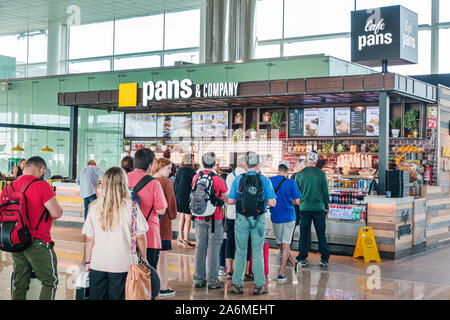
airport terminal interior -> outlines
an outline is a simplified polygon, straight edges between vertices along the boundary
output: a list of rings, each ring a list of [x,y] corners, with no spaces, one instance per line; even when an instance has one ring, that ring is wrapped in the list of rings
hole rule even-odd
[[[23,161],[39,155],[48,167],[42,178],[49,184],[63,213],[51,223],[51,235],[57,260],[58,284],[54,300],[80,300],[80,275],[85,269],[85,210],[89,205],[77,179],[90,160],[105,173],[111,167],[120,167],[122,158],[150,149],[157,158],[168,158],[177,170],[185,165],[186,155],[193,154],[192,170],[201,168],[203,155],[214,151],[214,169],[224,180],[251,151],[258,154],[258,172],[272,178],[285,168],[289,178],[302,170],[301,164],[317,162],[329,193],[324,235],[311,226],[311,244],[306,266],[287,264],[285,278],[280,280],[281,253],[272,210],[265,212],[264,261],[267,294],[255,295],[253,281],[244,281],[243,295],[232,295],[232,280],[220,272],[223,289],[196,288],[194,278],[199,223],[195,221],[184,244],[179,240],[181,212],[171,221],[171,248],[167,253],[168,287],[175,292],[155,297],[161,300],[450,300],[450,57],[450,0],[219,0],[32,0],[0,1],[0,181],[2,190],[14,183],[25,169]],[[0,241],[0,301],[13,299],[13,254],[5,249],[3,232]],[[293,257],[299,256],[300,226],[289,235]],[[37,278],[32,278],[26,299],[38,299],[42,285]],[[319,251],[322,236],[327,240],[330,257],[326,267]],[[99,196],[104,185],[101,177],[95,178],[94,195]],[[223,209],[226,218],[230,211],[228,202]],[[1,230],[5,221],[0,205]],[[312,152],[319,157],[310,161]],[[292,196],[288,203],[293,212]]]

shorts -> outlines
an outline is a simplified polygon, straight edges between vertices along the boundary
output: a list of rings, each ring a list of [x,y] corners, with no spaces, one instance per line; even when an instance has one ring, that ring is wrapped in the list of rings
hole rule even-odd
[[[273,229],[276,239],[276,243],[279,244],[291,244],[292,236],[295,226],[295,221],[289,221],[291,222],[281,223],[272,223]]]
[[[172,245],[170,240],[161,240],[161,244],[162,246],[161,251],[168,251],[172,250]]]

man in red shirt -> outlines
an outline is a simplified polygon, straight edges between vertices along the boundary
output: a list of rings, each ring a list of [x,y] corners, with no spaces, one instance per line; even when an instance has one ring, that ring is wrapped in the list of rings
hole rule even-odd
[[[138,192],[140,203],[140,208],[148,222],[149,228],[147,235],[147,259],[150,265],[156,269],[158,264],[159,256],[159,252],[161,248],[161,242],[159,216],[163,215],[168,205],[166,200],[159,180],[153,179]],[[130,188],[134,188],[142,178],[143,178],[147,175],[155,156],[153,152],[149,149],[144,148],[137,151],[134,157],[134,170],[127,174],[129,185]]]
[[[217,206],[213,217],[196,217],[196,246],[194,258],[195,263],[194,284],[194,288],[201,288],[206,286],[206,267],[208,267],[208,289],[215,289],[224,288],[224,283],[218,280],[219,266],[219,261],[220,245],[223,240],[223,211],[221,206]],[[224,180],[218,175],[212,175],[213,187],[217,198],[227,202],[227,188]],[[203,174],[215,173],[213,169],[216,163],[216,155],[212,152],[208,152],[202,156],[202,162],[204,169]],[[193,188],[200,174],[196,174],[193,179],[192,186]],[[211,228],[214,222],[214,229]]]
[[[23,251],[12,253],[14,278],[13,289],[13,300],[25,300],[32,274],[32,270],[42,285],[39,300],[54,300],[58,282],[57,265],[57,259],[53,249],[54,243],[51,238],[51,228],[53,220],[58,219],[62,216],[62,210],[57,201],[52,187],[45,181],[40,179],[44,176],[47,167],[45,161],[40,157],[31,157],[27,162],[23,171],[23,175],[12,183],[14,190],[23,190],[23,186],[29,186],[25,193],[27,213],[33,238],[34,239],[31,245]],[[7,189],[5,186],[1,194],[1,199],[5,196]]]

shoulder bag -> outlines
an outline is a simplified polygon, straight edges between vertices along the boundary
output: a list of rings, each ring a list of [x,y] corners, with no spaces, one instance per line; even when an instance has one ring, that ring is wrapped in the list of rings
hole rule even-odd
[[[136,248],[137,242],[137,205],[134,201],[133,203],[131,225],[131,263],[126,280],[125,291],[125,300],[152,300],[151,275],[151,271],[143,263],[139,261]]]

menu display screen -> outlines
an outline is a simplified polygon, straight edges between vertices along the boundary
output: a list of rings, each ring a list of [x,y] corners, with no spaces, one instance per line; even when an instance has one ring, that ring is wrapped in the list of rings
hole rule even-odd
[[[354,136],[363,136],[365,135],[366,113],[366,108],[364,107],[352,107],[351,110],[351,135]]]
[[[211,111],[207,112],[192,112],[192,131],[193,137],[197,138],[204,137],[227,137],[228,133],[228,111]]]
[[[347,136],[350,137],[379,136],[379,107],[369,107],[359,106],[357,107],[316,108],[294,108],[289,110],[289,137],[343,137]]]
[[[350,113],[350,109],[351,108],[348,107],[344,108],[335,108],[335,135],[338,136],[349,136],[350,134],[350,120],[351,118]]]
[[[366,135],[369,136],[379,136],[379,107],[367,107],[366,110]]]
[[[292,137],[301,137],[303,136],[304,126],[304,110],[299,108],[297,109],[289,109],[289,136]]]
[[[319,111],[319,136],[325,137],[329,136],[333,136],[333,129],[334,109],[332,108],[320,108]]]
[[[188,137],[191,137],[191,133],[192,121],[191,113],[158,113],[157,122],[157,137],[160,138]]]
[[[157,113],[151,113],[148,114],[144,113],[135,113],[137,114],[129,113],[125,113],[125,123],[124,134],[125,138],[137,138],[154,137],[156,136],[157,118]]]
[[[304,109],[304,136],[318,136],[319,132],[319,109],[313,108],[315,109]]]

